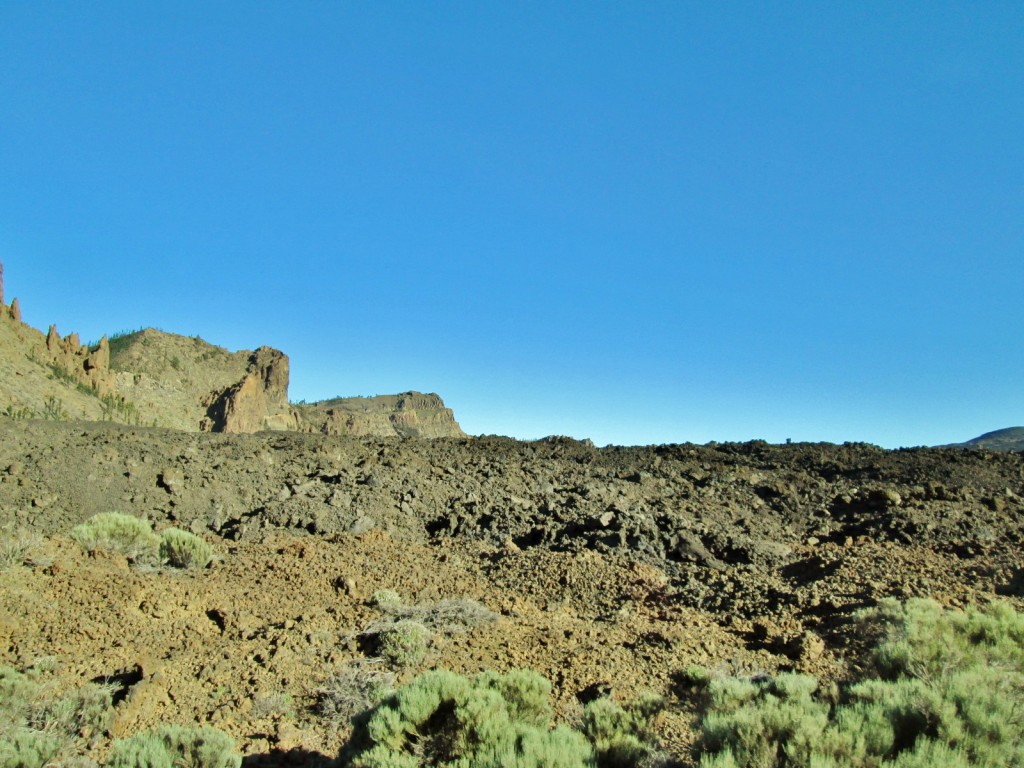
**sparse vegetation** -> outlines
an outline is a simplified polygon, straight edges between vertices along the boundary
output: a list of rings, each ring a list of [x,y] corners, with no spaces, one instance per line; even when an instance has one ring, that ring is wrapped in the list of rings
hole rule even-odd
[[[86,522],[75,527],[71,532],[71,537],[91,553],[97,550],[118,552],[134,562],[142,564],[155,564],[160,554],[161,537],[153,532],[151,524],[146,520],[129,515],[113,512],[97,514]]]
[[[361,634],[370,639],[377,654],[395,667],[415,666],[423,662],[434,634],[452,634],[465,632],[474,627],[497,620],[497,615],[476,601],[464,598],[443,600],[437,603],[406,605],[396,591],[384,589],[376,591],[369,602],[385,615],[380,619],[371,623]]]
[[[213,558],[213,551],[209,544],[195,534],[175,528],[170,528],[163,531],[160,538],[159,549],[160,560],[174,567],[192,569],[198,569],[205,568]]]
[[[13,404],[9,404],[3,411],[3,415],[15,420],[21,420],[37,418],[38,414],[34,409],[26,406],[17,406]]]
[[[375,593],[371,601],[385,616],[365,629],[363,634],[378,634],[387,630],[397,622],[404,620],[414,620],[433,632],[444,634],[454,634],[468,631],[475,627],[497,621],[498,615],[475,600],[464,598],[456,598],[443,600],[436,603],[406,604],[397,593],[390,590],[381,590]]]
[[[337,728],[346,725],[352,718],[374,706],[394,689],[395,675],[391,672],[381,668],[381,660],[367,659],[357,659],[349,662],[325,679],[322,685],[316,689],[316,712]]]
[[[398,606],[402,605],[402,599],[397,591],[386,589],[375,591],[371,598],[370,604],[379,608],[385,608],[389,606]]]
[[[240,768],[241,756],[236,753],[234,742],[227,734],[210,727],[196,727],[166,726],[157,730],[144,732],[114,743],[107,765],[111,768]]]
[[[55,396],[48,396],[44,402],[42,414],[45,419],[57,421],[68,421],[69,415],[63,406],[63,401]]]
[[[41,543],[41,537],[37,534],[19,526],[7,525],[0,529],[0,569],[22,564],[27,560],[30,551]]]
[[[708,684],[709,707],[703,723],[700,765],[704,768],[735,766],[842,766],[851,768],[885,766],[995,766],[1024,765],[1024,617],[1003,603],[961,612],[944,610],[934,601],[917,599],[901,604],[890,599],[861,617],[860,630],[877,638],[870,660],[877,677],[868,677],[842,690],[821,690],[815,678],[791,673],[763,679],[717,678]]]
[[[0,667],[0,766],[7,768],[39,768],[68,760],[82,753],[92,741],[106,732],[114,718],[110,688],[91,683],[69,692],[61,693],[55,680],[49,677],[50,669],[43,665],[23,671],[18,671],[10,667]]]
[[[114,394],[107,394],[100,397],[102,412],[102,421],[114,421],[117,417],[124,423],[139,426],[141,422],[141,416],[138,412],[134,403]]]

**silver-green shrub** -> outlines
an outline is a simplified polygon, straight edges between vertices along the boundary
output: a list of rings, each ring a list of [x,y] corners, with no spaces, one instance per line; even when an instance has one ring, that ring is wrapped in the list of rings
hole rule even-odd
[[[600,768],[633,768],[654,763],[658,749],[655,736],[651,724],[654,717],[662,707],[664,702],[660,697],[645,695],[633,702],[623,705],[609,698],[600,698],[590,702],[584,708],[581,730],[594,747],[596,765]]]
[[[198,727],[166,726],[157,730],[140,733],[114,743],[107,764],[111,768],[240,768],[241,756],[236,753],[233,740],[226,734],[214,728]]]
[[[377,635],[376,648],[378,655],[396,667],[406,667],[419,665],[425,659],[432,635],[430,631],[422,624],[416,621],[408,619],[404,619],[396,622],[389,628]]]
[[[146,520],[129,515],[113,512],[98,514],[72,529],[70,536],[88,551],[104,550],[121,553],[134,562],[142,564],[154,564],[159,556],[160,537],[153,532],[151,524]]]
[[[423,674],[357,719],[353,739],[343,756],[353,768],[417,768],[421,766],[491,768],[583,768],[592,765],[593,749],[581,733],[565,727],[550,728],[551,711],[546,699],[550,684],[534,672],[522,671],[505,676],[488,673],[469,679],[450,671],[434,670]]]
[[[161,560],[174,567],[192,569],[201,569],[206,567],[213,558],[213,551],[209,544],[197,535],[177,528],[168,528],[162,532],[159,544],[159,555]]]
[[[902,604],[889,599],[860,617],[859,631],[876,637],[867,665],[872,675],[846,686],[838,695],[821,695],[813,678],[789,673],[770,679],[744,680],[725,678],[711,680],[707,687],[708,708],[703,720],[700,762],[701,768],[811,766],[853,768],[911,768],[917,766],[1024,766],[1024,616],[1002,603],[961,611],[946,610],[931,600],[914,599]]]
[[[112,722],[113,715],[110,688],[91,683],[66,693],[60,693],[55,680],[47,679],[45,673],[38,669],[19,671],[9,667],[0,667],[0,768],[39,768],[59,762],[63,763],[81,754],[92,740],[104,734]]]

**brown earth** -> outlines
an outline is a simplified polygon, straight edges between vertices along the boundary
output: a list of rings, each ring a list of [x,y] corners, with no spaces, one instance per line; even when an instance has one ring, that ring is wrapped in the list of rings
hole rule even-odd
[[[397,671],[399,682],[435,665],[462,671],[530,666],[552,680],[558,716],[570,721],[580,713],[579,696],[600,688],[623,700],[650,689],[668,700],[657,726],[667,749],[687,765],[696,708],[681,674],[692,664],[741,675],[797,669],[840,680],[859,665],[861,638],[850,631],[854,613],[886,596],[930,596],[951,607],[1003,598],[1024,609],[1021,545],[1024,532],[1024,457],[1018,453],[931,449],[888,451],[861,444],[773,446],[761,443],[599,449],[566,438],[527,443],[500,438],[411,440],[276,433],[225,435],[95,424],[0,419],[0,526],[29,528],[45,537],[21,564],[0,571],[0,662],[20,666],[54,655],[68,685],[102,677],[120,681],[123,691],[112,737],[164,722],[213,724],[236,737],[250,765],[326,764],[347,736],[346,724],[317,713],[317,692],[331,673],[373,653],[360,633],[381,615],[368,601],[378,589],[395,589],[411,604],[470,597],[499,614],[499,620],[461,633],[438,632],[424,663]],[[159,529],[173,524],[200,533],[218,549],[216,564],[198,573],[138,570],[116,555],[87,556],[68,536],[71,527],[98,512],[112,510],[149,517]]]

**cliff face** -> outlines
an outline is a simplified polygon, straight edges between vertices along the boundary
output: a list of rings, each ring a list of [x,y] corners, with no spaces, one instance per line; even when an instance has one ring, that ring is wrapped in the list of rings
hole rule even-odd
[[[299,431],[336,435],[428,437],[464,436],[453,415],[438,396],[410,393],[369,398],[342,398],[296,408],[288,401],[289,359],[283,352],[269,347],[232,352],[195,337],[187,337],[150,328],[83,345],[75,332],[62,337],[53,325],[45,335],[22,322],[17,298],[9,306],[3,303],[3,267],[0,263],[0,413],[15,418],[48,418],[58,420],[112,421],[193,431],[252,433],[266,430]]]
[[[331,435],[423,437],[428,438],[465,436],[455,419],[453,411],[447,407],[437,394],[407,393],[369,397],[337,398],[296,407],[300,415],[302,431]]]
[[[295,410],[290,407],[288,402],[289,362],[287,356],[277,350],[264,346],[251,353],[247,371],[242,380],[210,398],[206,416],[201,423],[201,430],[231,433],[251,433],[266,430],[298,430],[300,421]]]

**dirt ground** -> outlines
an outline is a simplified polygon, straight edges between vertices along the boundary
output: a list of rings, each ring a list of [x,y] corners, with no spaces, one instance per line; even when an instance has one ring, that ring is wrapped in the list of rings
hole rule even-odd
[[[951,607],[1003,598],[1024,609],[1021,545],[1024,528],[1024,455],[953,449],[886,451],[870,446],[723,444],[600,449],[564,438],[526,444],[502,438],[419,440],[335,438],[300,434],[216,435],[93,424],[0,420],[0,524],[9,535],[19,527],[40,536],[22,563],[0,570],[0,664],[23,666],[54,656],[66,685],[109,679],[120,685],[112,739],[161,723],[211,724],[234,735],[249,765],[327,764],[349,734],[345,718],[327,717],[317,706],[332,675],[355,662],[378,666],[362,632],[382,615],[370,599],[377,590],[393,589],[410,605],[430,606],[446,599],[472,599],[497,614],[496,620],[460,631],[437,631],[424,661],[395,671],[399,683],[432,666],[464,672],[531,667],[551,680],[558,718],[572,722],[589,692],[600,690],[624,701],[650,689],[668,701],[656,725],[667,750],[686,765],[697,722],[683,672],[694,664],[722,673],[758,674],[793,668],[838,681],[858,665],[861,649],[851,623],[856,612],[886,596],[930,596]],[[124,512],[198,532],[214,546],[218,558],[203,571],[141,570],[115,554],[88,555],[67,536],[74,525],[104,510]],[[91,756],[101,760],[110,742],[98,741]]]

